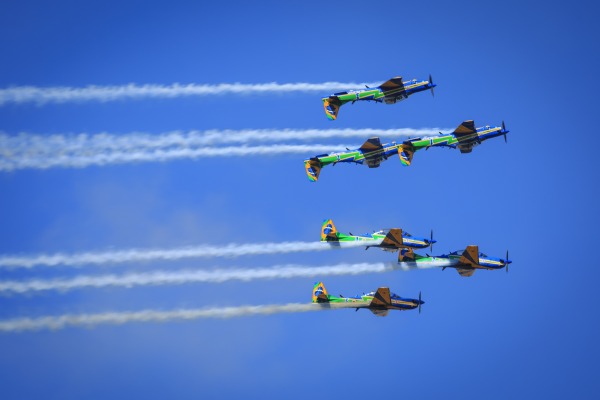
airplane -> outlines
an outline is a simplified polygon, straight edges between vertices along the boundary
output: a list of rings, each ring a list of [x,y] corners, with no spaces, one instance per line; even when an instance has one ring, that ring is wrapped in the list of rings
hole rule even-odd
[[[389,104],[394,104],[400,101],[408,98],[412,94],[431,89],[432,97],[434,93],[433,88],[437,85],[432,82],[431,74],[428,80],[419,81],[415,79],[409,81],[403,82],[400,76],[395,77],[374,88],[370,88],[367,84],[365,89],[350,90],[335,93],[322,99],[326,115],[329,120],[336,120],[340,107],[349,102],[353,104],[357,101],[372,101]]]
[[[508,265],[512,263],[508,256],[508,250],[504,259],[500,258],[492,257],[480,252],[477,245],[470,245],[465,249],[452,252],[451,253],[438,256],[422,256],[413,252],[410,248],[401,249],[398,256],[398,263],[408,267],[424,267],[428,265],[440,267],[444,270],[449,267],[455,268],[460,275],[464,277],[471,277],[477,269],[495,270],[505,268],[508,273]]]
[[[421,298],[421,293],[419,293],[419,298],[415,299],[403,298],[393,293],[386,287],[380,287],[377,291],[353,297],[345,297],[341,295],[337,297],[329,294],[322,282],[315,282],[312,293],[312,302],[317,303],[330,308],[355,308],[357,312],[361,308],[368,308],[374,315],[385,317],[389,312],[389,310],[409,310],[417,308],[421,313],[421,305],[425,303]]]
[[[318,155],[304,160],[305,171],[310,181],[317,182],[322,168],[330,164],[345,163],[365,164],[370,168],[377,168],[384,160],[397,153],[403,166],[410,166],[415,152],[422,149],[426,150],[432,147],[439,147],[458,148],[461,153],[470,153],[474,147],[491,138],[503,135],[506,143],[506,136],[508,132],[503,121],[501,127],[488,125],[480,128],[475,128],[473,120],[469,120],[462,123],[451,133],[445,134],[441,133],[437,136],[410,139],[399,144],[394,141],[382,145],[378,137],[369,138],[360,148],[337,153],[336,152]]]
[[[321,242],[326,242],[333,246],[343,247],[347,245],[350,247],[355,247],[357,243],[365,243],[367,251],[371,247],[379,248],[385,251],[395,252],[404,247],[422,248],[431,247],[437,241],[433,239],[433,234],[431,230],[430,239],[413,236],[409,233],[397,228],[382,230],[372,233],[366,233],[363,235],[352,235],[352,233],[346,234],[338,232],[332,220],[327,218],[322,224],[321,233]]]
[[[440,132],[439,136],[426,137],[422,138],[414,138],[403,142],[402,146],[402,150],[398,150],[401,161],[404,166],[410,166],[414,152],[423,148],[427,150],[432,147],[446,147],[455,149],[459,149],[461,153],[470,153],[474,147],[480,144],[484,141],[499,136],[504,136],[505,143],[507,143],[507,138],[506,134],[510,132],[505,127],[504,120],[502,123],[502,127],[485,125],[484,127],[476,128],[473,120],[468,120],[461,123],[452,133],[444,134]]]
[[[310,181],[316,182],[323,167],[331,164],[335,165],[338,163],[348,163],[365,164],[370,168],[377,168],[383,160],[387,160],[389,156],[399,153],[397,149],[403,145],[392,142],[382,145],[378,137],[371,137],[359,149],[351,150],[347,149],[347,152],[323,154],[304,160],[305,170]]]

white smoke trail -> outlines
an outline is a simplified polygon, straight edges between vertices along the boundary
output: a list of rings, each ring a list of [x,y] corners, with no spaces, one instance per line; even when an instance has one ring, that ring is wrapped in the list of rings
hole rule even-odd
[[[17,135],[9,135],[5,133],[0,133],[0,147],[4,154],[13,157],[29,154],[48,154],[82,152],[87,153],[108,150],[136,150],[161,149],[174,147],[189,148],[199,146],[208,146],[227,143],[245,143],[261,141],[278,141],[326,139],[339,137],[365,139],[372,136],[385,137],[431,136],[448,129],[434,128],[425,128],[419,129],[409,128],[387,129],[347,129],[275,129],[239,130],[173,131],[154,134],[146,132],[134,132],[122,134],[104,132],[95,134],[87,133],[42,135],[23,132]]]
[[[166,85],[150,84],[142,85],[132,84],[116,86],[98,86],[94,85],[83,87],[51,87],[19,86],[0,89],[0,106],[11,103],[19,104],[28,103],[38,104],[95,101],[105,102],[128,99],[155,98],[169,98],[214,95],[226,95],[235,94],[240,95],[274,93],[311,92],[321,92],[325,95],[340,89],[364,88],[364,85],[377,86],[377,83],[351,83],[335,82],[313,83],[281,83],[272,82],[260,84],[226,83],[218,84],[189,84],[185,85],[179,84]]]
[[[130,249],[99,252],[88,252],[69,254],[62,253],[34,255],[30,256],[6,255],[0,256],[0,268],[32,268],[36,266],[67,266],[100,265],[157,260],[177,260],[191,258],[231,257],[254,255],[277,254],[313,251],[321,251],[342,248],[323,242],[280,242],[282,243],[230,244],[222,246],[212,246],[208,245],[190,246],[167,249]],[[367,245],[363,242],[357,241],[353,242],[344,242],[344,247],[363,247]],[[381,240],[370,243],[371,244],[378,244]]]
[[[358,307],[350,303],[334,303],[328,304],[306,303],[290,303],[281,305],[266,305],[206,308],[202,309],[181,309],[169,311],[147,310],[132,312],[112,312],[93,314],[69,314],[57,316],[47,316],[32,318],[27,317],[4,320],[0,320],[0,332],[12,332],[31,331],[47,329],[52,330],[63,329],[69,327],[91,327],[102,324],[108,324],[117,325],[135,322],[166,322],[180,320],[194,320],[204,318],[220,318],[220,319],[261,315],[269,315],[281,313],[293,313],[321,311],[332,309],[354,308]]]
[[[272,142],[277,141],[327,139],[336,137],[365,139],[374,136],[425,136],[438,134],[439,128],[428,128],[420,129],[405,128],[401,129],[333,129],[321,130],[317,129],[297,130],[290,129],[274,130],[217,130],[181,132],[177,131],[155,134],[133,132],[126,134],[111,134],[107,133],[91,134],[65,134],[45,135],[22,133],[15,135],[0,133],[0,170],[7,170],[25,168],[49,168],[55,166],[69,166],[78,167],[140,161],[167,161],[172,159],[217,156],[233,156],[266,154],[279,152],[287,153],[332,151],[333,146],[317,145],[305,146],[280,144],[250,147],[244,146],[226,147],[217,150],[213,147],[202,147],[223,144],[239,143],[244,145],[262,141]],[[337,149],[343,149],[347,146],[338,145]]]
[[[346,147],[342,145],[324,145],[320,144],[308,145],[295,145],[278,144],[266,146],[246,146],[189,148],[182,148],[133,151],[129,152],[111,151],[96,154],[40,156],[13,158],[0,157],[0,171],[7,171],[30,168],[37,169],[45,169],[56,167],[82,168],[94,165],[101,166],[116,164],[143,162],[163,162],[181,159],[192,159],[212,157],[234,157],[264,155],[297,154],[311,155],[328,151],[340,151]]]
[[[145,273],[114,274],[90,276],[80,276],[68,279],[37,279],[22,281],[0,281],[0,294],[20,294],[43,291],[64,291],[85,288],[124,287],[170,285],[196,283],[220,283],[232,280],[250,281],[257,279],[273,279],[326,276],[345,275],[354,275],[370,273],[379,273],[397,270],[423,269],[435,267],[437,265],[416,265],[412,266],[389,263],[361,263],[357,264],[340,264],[332,266],[315,267],[299,265],[285,265],[266,268],[225,269],[207,271],[203,270],[158,271]]]

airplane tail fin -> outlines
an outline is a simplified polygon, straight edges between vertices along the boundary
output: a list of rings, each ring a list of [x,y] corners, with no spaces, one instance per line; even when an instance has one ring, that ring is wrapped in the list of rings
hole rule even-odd
[[[336,241],[338,240],[336,228],[331,219],[328,219],[323,222],[321,230],[321,241]]]
[[[327,295],[327,291],[323,283],[321,282],[316,282],[313,287],[312,296],[312,302],[315,303],[329,302],[328,296]]]
[[[339,100],[337,96],[330,96],[322,99],[324,108],[326,115],[329,120],[336,120],[340,108],[342,104],[340,100]]]
[[[317,181],[322,167],[321,164],[317,158],[312,158],[304,161],[306,173],[310,181],[315,182]]]
[[[398,262],[406,262],[415,261],[415,255],[414,251],[410,248],[401,248],[398,253]]]
[[[411,142],[404,142],[398,149],[398,154],[400,158],[401,162],[403,166],[410,166],[411,164],[414,153],[415,152],[414,147]]]

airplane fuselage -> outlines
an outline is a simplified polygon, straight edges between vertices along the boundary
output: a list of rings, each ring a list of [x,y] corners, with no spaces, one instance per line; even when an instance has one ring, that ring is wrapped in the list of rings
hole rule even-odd
[[[431,88],[436,86],[427,80],[421,81],[414,79],[403,83],[403,86],[398,88],[385,91],[381,89],[381,87],[352,90],[334,93],[329,97],[323,98],[323,101],[327,101],[331,98],[337,99],[342,105],[349,102],[362,101],[369,101],[384,102],[387,104],[393,104],[407,98],[412,94],[431,89]]]
[[[351,163],[364,164],[368,163],[368,159],[375,159],[379,160],[388,158],[388,157],[398,153],[398,148],[402,145],[395,142],[391,142],[381,146],[383,148],[363,153],[360,149],[345,151],[347,152],[335,152],[316,156],[319,162],[322,167],[327,165],[341,163]],[[304,160],[305,164],[311,159],[308,159]]]
[[[337,240],[324,241],[331,246],[338,247],[355,247],[358,245],[366,245],[370,247],[376,247],[380,245],[385,238],[387,233],[382,232],[368,233],[361,235],[349,235],[337,232]],[[430,240],[425,238],[417,237],[410,235],[403,231],[402,238],[403,244],[409,247],[418,248],[426,248],[430,246]],[[394,252],[398,250],[397,248],[389,249],[389,251]],[[382,247],[383,251],[388,249]]]
[[[411,143],[414,147],[415,151],[425,148],[434,147],[443,147],[458,148],[462,150],[468,147],[460,147],[464,144],[470,148],[475,146],[488,139],[509,133],[501,127],[497,127],[485,126],[486,127],[477,128],[475,133],[463,137],[459,140],[453,133],[430,137],[409,139],[404,143]]]

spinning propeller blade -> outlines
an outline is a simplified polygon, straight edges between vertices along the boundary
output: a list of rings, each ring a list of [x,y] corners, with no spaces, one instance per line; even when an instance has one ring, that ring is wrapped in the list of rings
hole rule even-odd
[[[421,292],[419,292],[419,304],[418,309],[420,315],[421,312],[421,304],[422,306],[421,297]]]
[[[504,133],[505,144],[506,142],[507,144],[507,138],[506,134],[507,132],[505,128],[505,124],[503,120],[502,122],[502,130]]]
[[[508,249],[506,252],[506,257],[504,261],[506,272],[507,274],[508,272],[508,263],[509,265],[508,260],[509,260],[508,255]]]
[[[429,83],[432,84],[433,84],[432,77],[430,73],[429,78]],[[431,90],[432,97],[434,97],[434,89],[432,86],[430,90]]]
[[[432,253],[433,239],[433,231],[431,228],[430,237],[430,250]]]

